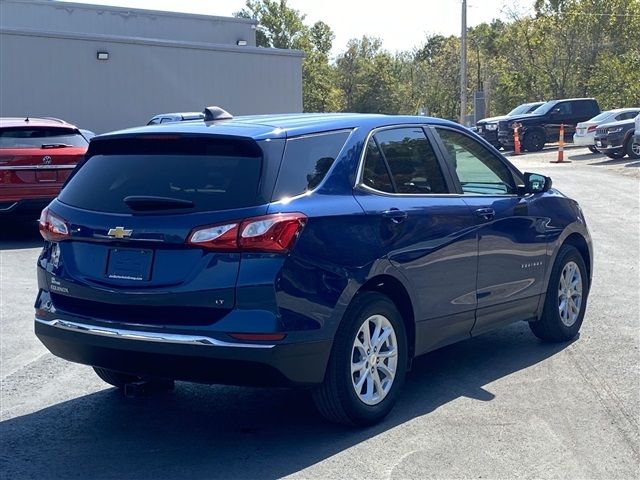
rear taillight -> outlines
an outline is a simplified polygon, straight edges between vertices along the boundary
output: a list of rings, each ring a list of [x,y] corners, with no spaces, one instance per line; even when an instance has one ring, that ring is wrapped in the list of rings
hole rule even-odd
[[[594,126],[589,126],[587,129],[587,133],[589,133],[593,132],[597,129],[597,125],[592,125]]]
[[[56,242],[70,238],[68,226],[65,221],[51,212],[47,207],[42,212],[39,221],[39,229],[40,233],[45,240]]]
[[[292,248],[299,234],[306,223],[307,217],[300,213],[282,213],[250,218],[240,221],[198,228],[191,232],[187,240],[188,244],[194,245],[213,250],[228,251],[287,252]]]

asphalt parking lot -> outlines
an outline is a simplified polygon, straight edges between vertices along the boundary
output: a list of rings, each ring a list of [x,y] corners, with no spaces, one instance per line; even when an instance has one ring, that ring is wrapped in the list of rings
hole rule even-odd
[[[554,186],[582,203],[595,243],[594,283],[581,336],[571,344],[549,345],[538,342],[523,322],[437,351],[416,360],[396,409],[381,425],[359,431],[323,423],[305,392],[177,383],[175,391],[130,400],[100,381],[88,367],[68,363],[49,354],[33,335],[32,306],[36,294],[35,263],[41,243],[33,222],[3,222],[0,239],[0,478],[33,478],[204,478],[491,478],[626,479],[640,476],[640,328],[640,160],[613,161],[584,149],[570,148],[564,154],[571,164],[551,165],[555,150],[511,158],[523,170],[552,175]]]

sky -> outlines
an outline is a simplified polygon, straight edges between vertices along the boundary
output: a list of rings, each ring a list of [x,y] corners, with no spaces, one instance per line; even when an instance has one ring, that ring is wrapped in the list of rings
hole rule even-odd
[[[365,35],[381,38],[385,49],[392,51],[410,50],[421,45],[428,34],[459,35],[461,28],[461,0],[289,0],[288,5],[306,15],[306,21],[309,25],[321,19],[330,26],[335,34],[332,54],[337,55],[344,50],[349,39],[361,37]],[[223,16],[230,16],[245,6],[245,0],[75,0],[83,3],[98,4]],[[534,0],[468,0],[467,22],[469,27],[498,18],[505,18],[506,9],[514,4],[522,6],[532,4]]]

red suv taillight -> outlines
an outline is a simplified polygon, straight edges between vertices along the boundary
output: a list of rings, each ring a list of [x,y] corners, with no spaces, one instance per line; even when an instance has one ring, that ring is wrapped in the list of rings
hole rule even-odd
[[[197,228],[192,231],[187,239],[187,243],[193,245],[213,250],[228,251],[287,252],[292,248],[299,234],[306,223],[307,217],[300,213],[282,213],[250,218],[239,221]]]
[[[70,237],[68,227],[65,221],[51,212],[46,207],[41,213],[39,221],[39,229],[40,233],[45,240],[55,242],[64,240]]]
[[[594,126],[589,126],[587,129],[587,133],[589,133],[593,132],[597,129],[597,125],[592,125]]]

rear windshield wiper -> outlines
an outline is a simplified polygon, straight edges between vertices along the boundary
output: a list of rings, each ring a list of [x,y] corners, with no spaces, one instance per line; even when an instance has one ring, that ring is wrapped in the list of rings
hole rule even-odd
[[[58,148],[73,147],[73,145],[62,143],[46,143],[48,144],[43,144],[42,143],[41,148],[45,149],[50,148]]]
[[[182,199],[156,196],[128,196],[122,201],[133,210],[157,210],[172,209],[191,208],[195,206],[194,202]]]

